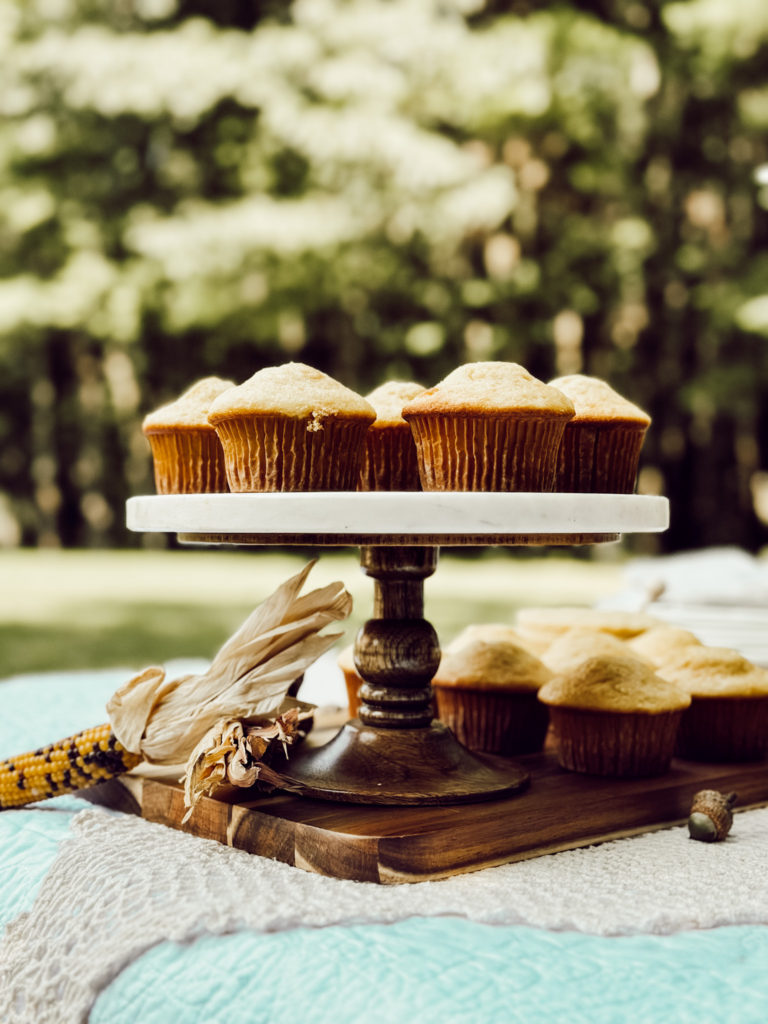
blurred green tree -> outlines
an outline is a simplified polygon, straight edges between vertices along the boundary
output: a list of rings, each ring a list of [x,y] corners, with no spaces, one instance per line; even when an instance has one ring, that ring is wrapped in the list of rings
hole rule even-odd
[[[608,0],[553,6],[473,0],[305,0],[257,5],[240,0],[126,0],[106,6],[92,0],[0,0],[0,543],[95,545],[130,542],[121,525],[124,497],[152,487],[148,450],[139,428],[144,413],[207,373],[243,380],[263,365],[301,358],[364,392],[389,376],[434,383],[457,363],[475,359],[514,359],[542,378],[579,370],[604,377],[652,413],[641,484],[673,499],[673,527],[658,541],[670,549],[733,541],[754,549],[765,540],[766,507],[768,255],[755,168],[766,160],[768,12],[761,0],[688,0],[673,3]]]

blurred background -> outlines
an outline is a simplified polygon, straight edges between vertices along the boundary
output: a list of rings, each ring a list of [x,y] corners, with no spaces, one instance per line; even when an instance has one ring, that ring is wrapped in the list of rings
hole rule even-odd
[[[654,417],[643,452],[639,491],[668,495],[673,511],[669,532],[626,538],[624,551],[656,555],[727,544],[758,553],[768,538],[768,192],[758,169],[768,161],[768,7],[763,0],[582,0],[541,6],[533,0],[184,0],[0,0],[0,565],[8,582],[0,609],[0,672],[46,662],[40,625],[60,591],[62,643],[74,665],[95,658],[93,628],[73,634],[74,581],[104,609],[137,570],[153,591],[156,616],[188,617],[192,644],[210,645],[211,585],[202,582],[199,616],[189,618],[193,573],[176,605],[161,581],[184,576],[181,565],[244,565],[237,554],[146,550],[175,545],[172,538],[126,533],[124,499],[153,489],[149,450],[140,428],[144,414],[208,373],[242,381],[264,366],[296,359],[317,366],[363,394],[390,377],[433,384],[461,362],[491,359],[519,361],[542,380],[573,371],[601,376]],[[146,627],[146,592],[131,607],[135,629]],[[107,663],[119,640],[101,620]],[[591,588],[578,576],[585,603],[608,584],[604,576]],[[157,637],[169,637],[170,622],[158,621]],[[23,618],[31,630],[17,647]]]

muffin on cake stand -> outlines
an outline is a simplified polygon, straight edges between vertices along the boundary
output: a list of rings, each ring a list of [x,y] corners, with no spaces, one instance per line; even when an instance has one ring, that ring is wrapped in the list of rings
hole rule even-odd
[[[365,623],[355,642],[355,661],[363,681],[360,711],[327,744],[299,749],[282,773],[304,796],[348,803],[402,805],[452,804],[496,799],[525,789],[529,773],[509,760],[472,753],[457,741],[450,730],[432,717],[430,683],[440,661],[437,633],[423,615],[423,581],[435,571],[440,545],[572,545],[614,541],[624,532],[660,532],[668,526],[668,501],[654,496],[520,492],[292,492],[145,496],[128,499],[127,526],[134,531],[176,532],[181,542],[242,545],[361,546],[361,567],[374,580],[374,616]]]

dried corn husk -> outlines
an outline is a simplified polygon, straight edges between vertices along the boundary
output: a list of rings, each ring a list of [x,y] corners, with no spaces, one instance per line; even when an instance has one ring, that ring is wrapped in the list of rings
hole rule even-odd
[[[276,744],[282,746],[287,758],[288,748],[300,734],[300,722],[311,716],[310,705],[301,709],[296,707],[261,725],[249,725],[237,720],[225,719],[217,723],[203,738],[190,756],[182,781],[186,784],[184,797],[187,810],[183,822],[187,820],[200,797],[214,793],[218,788],[227,784],[239,787],[257,786],[266,791],[277,787],[286,788],[285,782],[278,772],[263,760]]]
[[[185,764],[201,739],[223,719],[235,719],[250,724],[263,724],[287,713],[290,709],[307,707],[285,694],[293,681],[338,639],[339,634],[317,635],[328,623],[346,618],[352,607],[352,598],[339,581],[300,597],[300,591],[314,562],[309,563],[254,610],[233,636],[220,649],[206,673],[167,679],[163,668],[151,667],[138,674],[114,694],[107,707],[114,734],[127,750],[138,753],[150,764]]]

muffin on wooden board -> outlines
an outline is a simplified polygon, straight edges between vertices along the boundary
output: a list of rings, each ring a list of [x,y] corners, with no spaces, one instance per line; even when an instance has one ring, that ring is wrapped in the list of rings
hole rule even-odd
[[[143,420],[142,430],[151,448],[156,489],[159,494],[226,492],[228,488],[222,446],[207,417],[210,406],[217,397],[235,386],[234,382],[211,376],[200,380],[187,389],[179,398],[149,413]]]
[[[609,633],[594,629],[574,627],[559,635],[540,656],[545,665],[554,673],[559,674],[575,669],[584,661],[592,657],[609,655],[621,657],[634,656],[646,664],[651,664],[639,654],[631,650],[628,643]]]
[[[608,633],[622,640],[627,640],[661,624],[659,619],[645,613],[574,606],[555,606],[551,607],[528,607],[519,609],[515,618],[515,628],[526,642],[539,643],[548,646],[559,636],[573,628],[586,628]]]
[[[552,675],[537,657],[520,646],[503,640],[491,641],[474,640],[444,652],[437,672],[432,682],[438,716],[464,745],[475,751],[511,756],[537,751],[542,748],[548,725],[547,711],[537,700],[537,691]]]
[[[581,375],[570,375],[553,379],[550,384],[568,397],[574,405],[575,414],[566,427],[558,454],[555,490],[564,492],[630,493],[634,491],[641,449],[651,419],[644,411],[620,395],[606,382],[598,378]]]
[[[366,434],[359,488],[365,490],[419,491],[421,487],[416,449],[410,427],[402,417],[402,406],[425,390],[423,386],[413,382],[391,381],[380,386],[365,397],[376,412],[376,419]]]
[[[677,733],[684,710],[690,705],[690,697],[633,656],[604,655],[587,659],[572,670],[556,676],[539,690],[539,700],[548,706],[557,744],[557,756],[561,766],[571,771],[610,777],[640,777],[662,774],[668,769],[674,750]]]
[[[494,642],[505,641],[525,648],[538,656],[539,652],[528,646],[513,626],[502,623],[472,623],[463,628],[447,645],[444,649],[450,652],[475,641]]]
[[[675,655],[677,651],[684,647],[701,645],[699,639],[690,631],[681,627],[663,625],[659,625],[645,631],[627,641],[627,646],[635,653],[640,655],[657,667],[663,664]]]
[[[422,487],[425,491],[549,491],[553,490],[557,455],[565,425],[573,415],[573,405],[561,392],[544,384],[518,364],[502,362],[476,362],[459,367],[438,384],[407,403],[402,410],[403,418],[410,424],[417,449]]]
[[[237,492],[271,491],[356,490],[366,433],[376,417],[373,407],[360,396],[320,371],[299,362],[259,370],[250,379],[221,396],[212,404],[208,417],[222,443],[230,490]]]
[[[684,713],[677,742],[678,756],[695,760],[723,762],[762,760],[768,755],[768,670],[757,666],[734,650],[697,644],[679,649],[656,669],[659,675],[677,685],[691,695],[691,707]]]

